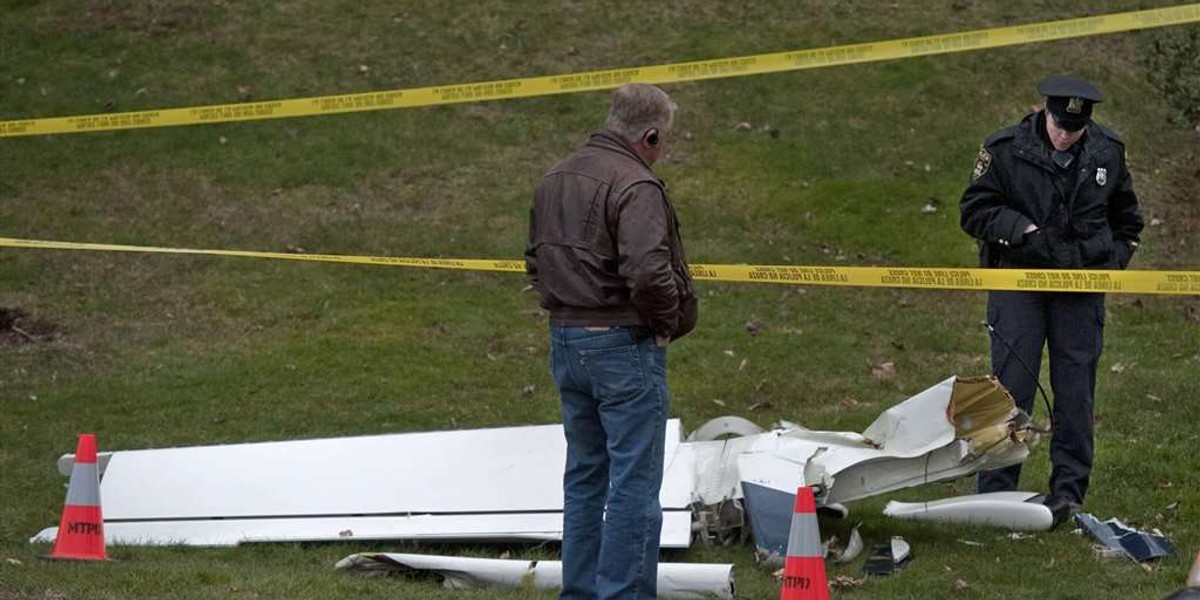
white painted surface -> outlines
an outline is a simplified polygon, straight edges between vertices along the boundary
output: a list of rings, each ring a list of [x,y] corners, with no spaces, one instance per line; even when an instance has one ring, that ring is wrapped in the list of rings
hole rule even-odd
[[[562,482],[565,446],[561,425],[532,426],[114,452],[110,456],[101,485],[106,532],[117,543],[138,543],[224,545],[238,542],[341,539],[339,532],[351,530],[359,537],[385,539],[557,539],[561,536]],[[686,457],[675,460],[682,433],[678,419],[668,420],[665,445],[666,469],[660,501],[665,511],[686,511],[686,515],[670,517],[673,527],[664,527],[664,547],[687,547],[689,540],[690,506],[695,467]],[[41,532],[36,539],[54,539],[54,528]]]
[[[505,560],[431,555],[386,553],[382,554],[357,554],[346,557],[337,563],[337,568],[350,570],[373,571],[410,569],[436,572],[444,578],[444,587],[452,589],[479,589],[498,586],[516,588],[559,589],[562,581],[562,564],[558,561]],[[658,569],[658,598],[677,600],[713,598],[731,600],[733,596],[732,564],[660,563]]]
[[[117,545],[163,545],[234,546],[243,543],[266,542],[377,540],[514,542],[525,541],[558,541],[562,534],[562,513],[555,512],[511,515],[462,515],[448,516],[416,515],[404,517],[340,517],[285,519],[245,519],[127,522],[105,521],[105,543]],[[688,548],[691,536],[691,512],[686,509],[664,512],[661,545],[668,548]],[[40,532],[29,541],[49,543],[54,541],[58,528],[52,527]]]
[[[948,523],[997,526],[1017,531],[1045,531],[1051,528],[1053,519],[1051,511],[1039,502],[1027,502],[1038,494],[1030,492],[996,492],[943,499],[935,501],[915,503],[888,502],[883,515],[901,519]]]

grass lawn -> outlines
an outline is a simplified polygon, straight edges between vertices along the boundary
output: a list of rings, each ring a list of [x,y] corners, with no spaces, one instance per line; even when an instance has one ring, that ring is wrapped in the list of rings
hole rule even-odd
[[[528,598],[514,591],[452,592],[425,578],[361,579],[333,570],[335,560],[355,552],[385,551],[556,558],[555,545],[273,544],[220,549],[115,547],[113,564],[46,564],[28,537],[59,519],[65,489],[53,463],[87,430],[108,450],[553,423],[559,408],[547,367],[545,317],[519,275],[208,257],[0,249],[0,311],[20,315],[20,330],[0,330],[0,599]],[[1096,117],[1123,134],[1148,225],[1134,269],[1200,269],[1200,127],[1152,75],[1166,35],[1195,35],[1191,26],[973,52],[668,86],[680,106],[677,135],[659,168],[678,206],[690,259],[698,263],[975,267],[975,245],[958,227],[957,205],[983,136],[1022,117],[1039,99],[1033,85],[1046,75],[1068,71],[1096,81],[1109,96]],[[423,3],[0,0],[0,121],[393,89],[706,59],[934,34],[1171,5],[1164,1],[1004,2],[679,2],[658,4],[502,1]],[[420,257],[520,258],[533,186],[542,172],[602,123],[609,94],[597,93],[308,118],[0,140],[0,237],[162,246]],[[932,499],[972,491],[965,479],[852,503],[868,545],[901,534],[913,545],[916,560],[899,575],[834,592],[840,598],[1159,598],[1180,586],[1200,544],[1195,389],[1200,377],[1200,297],[1111,295],[1098,391],[1097,460],[1087,510],[1171,535],[1181,556],[1148,566],[1095,560],[1089,542],[1065,529],[1014,540],[1003,531],[894,522],[879,514],[886,500]],[[672,413],[692,429],[711,418],[733,413],[766,425],[783,418],[816,429],[862,431],[883,409],[951,375],[989,373],[982,293],[700,282],[702,319],[697,331],[670,350]],[[739,598],[776,598],[779,584],[746,545],[663,552],[665,561],[734,562]],[[1023,488],[1044,492],[1048,469],[1045,443],[1027,464]],[[877,379],[870,365],[893,361],[895,375]],[[860,576],[862,559],[829,574]]]

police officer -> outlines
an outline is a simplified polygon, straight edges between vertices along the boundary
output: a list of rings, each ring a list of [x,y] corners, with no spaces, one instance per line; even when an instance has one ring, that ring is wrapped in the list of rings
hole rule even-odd
[[[1125,269],[1136,249],[1144,223],[1125,160],[1124,143],[1118,136],[1091,120],[1094,107],[1105,99],[1095,85],[1073,76],[1053,76],[1041,81],[1036,90],[1046,99],[1043,108],[986,138],[980,149],[969,184],[960,202],[962,228],[979,242],[982,268]],[[1045,501],[1058,525],[1084,502],[1093,461],[1093,412],[1097,366],[1102,351],[1106,296],[1102,292],[992,291],[988,296],[987,321],[992,330],[991,355],[993,373],[1010,390],[1018,406],[1031,415],[1044,347],[1048,347],[1051,386],[1053,395],[1050,486]],[[1017,465],[978,473],[977,488],[980,493],[1016,489],[1021,465]]]

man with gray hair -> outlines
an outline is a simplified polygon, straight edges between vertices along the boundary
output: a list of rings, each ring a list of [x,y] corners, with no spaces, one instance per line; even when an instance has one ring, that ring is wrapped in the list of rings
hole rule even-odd
[[[545,173],[535,192],[525,253],[527,277],[549,312],[551,371],[560,395],[567,450],[564,478],[563,569],[562,600],[654,599],[657,594],[657,571],[662,512],[658,499],[663,474],[665,426],[669,403],[666,375],[667,344],[693,330],[697,319],[697,304],[674,209],[661,179],[652,170],[671,134],[676,106],[662,89],[646,84],[628,84],[616,90],[604,129],[591,135],[589,142]]]

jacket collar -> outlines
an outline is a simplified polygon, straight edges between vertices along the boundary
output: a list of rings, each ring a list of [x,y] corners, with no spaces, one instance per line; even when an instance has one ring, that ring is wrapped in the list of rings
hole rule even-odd
[[[652,171],[650,166],[637,153],[628,142],[615,132],[605,129],[591,134],[587,146],[605,149],[625,155],[636,161],[645,168]]]
[[[1049,158],[1052,147],[1044,137],[1045,118],[1044,110],[1031,113],[1024,118],[1018,126],[1014,142],[1020,154],[1029,160],[1048,167],[1054,167]],[[1092,130],[1096,125],[1093,123],[1088,125],[1088,130],[1076,144],[1080,147],[1078,156],[1081,162],[1100,150],[1096,143],[1097,135]]]

